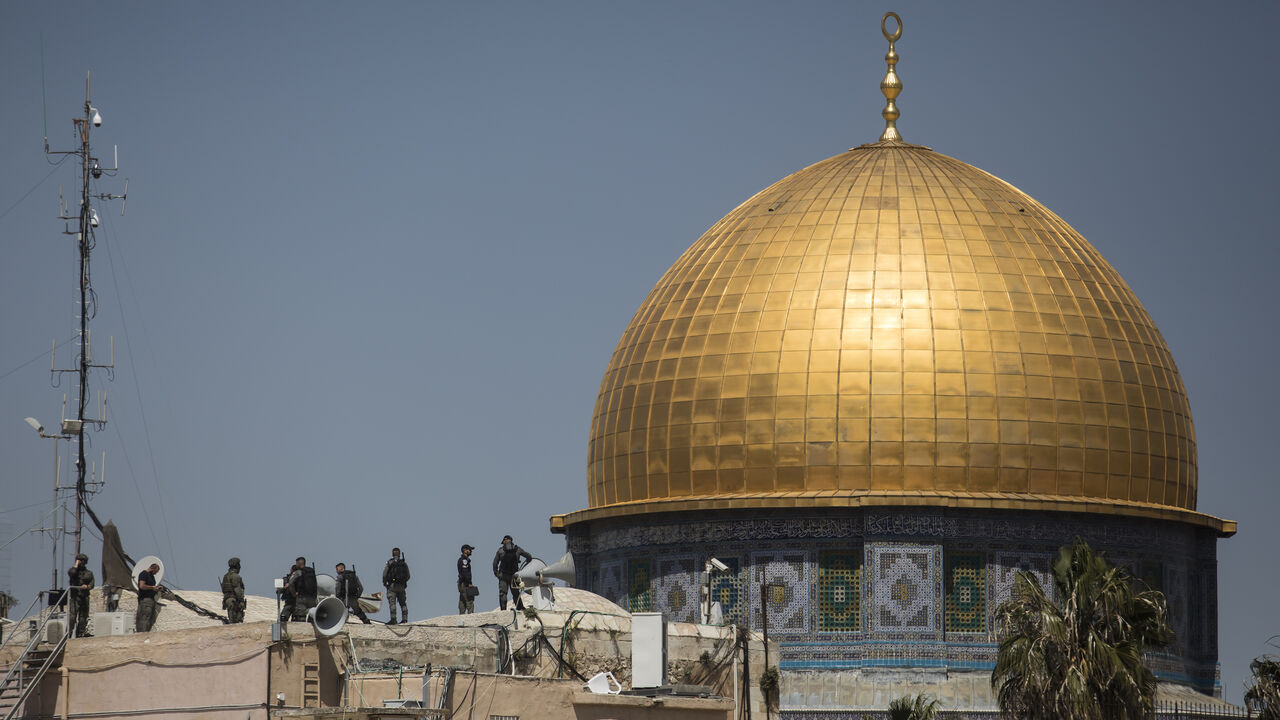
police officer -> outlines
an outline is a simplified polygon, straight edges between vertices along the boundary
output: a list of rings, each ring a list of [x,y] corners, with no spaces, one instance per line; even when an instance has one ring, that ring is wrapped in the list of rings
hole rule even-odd
[[[161,569],[157,563],[152,563],[147,569],[140,572],[136,579],[137,583],[138,606],[135,616],[135,632],[150,632],[158,616],[160,608],[157,603],[157,592],[159,588],[155,575]]]
[[[493,573],[498,579],[499,602],[502,610],[507,609],[507,595],[508,589],[515,602],[515,608],[520,610],[524,608],[521,597],[518,582],[513,582],[516,573],[534,558],[529,553],[513,542],[513,538],[509,535],[505,535],[493,561]]]
[[[461,555],[457,561],[457,570],[458,576],[457,583],[459,595],[458,606],[459,614],[469,614],[474,613],[474,595],[468,591],[474,588],[470,558],[475,547],[465,544],[461,546]]]
[[[336,577],[336,586],[335,593],[336,597],[343,601],[349,612],[361,620],[365,625],[371,622],[367,617],[360,606],[359,599],[363,592],[363,587],[354,570],[347,570],[344,563],[338,562],[335,567]]]
[[[406,588],[410,578],[410,572],[406,561],[402,558],[400,549],[397,547],[392,549],[392,556],[387,562],[382,575],[382,581],[386,594],[390,618],[387,624],[392,625],[397,624],[396,603],[398,602],[404,622],[408,622]]]
[[[305,557],[299,556],[296,560],[288,579],[287,585],[294,595],[294,601],[291,619],[295,621],[306,621],[309,610],[317,605],[317,583],[314,568],[307,565]]]
[[[224,575],[221,581],[221,588],[223,595],[222,607],[226,610],[229,624],[243,623],[246,604],[243,580],[239,573],[241,565],[240,558],[233,557],[228,560],[228,570]]]
[[[68,570],[69,583],[68,626],[74,633],[73,637],[87,637],[91,636],[87,631],[90,592],[95,583],[95,577],[91,570],[87,568],[88,556],[82,553],[75,555],[74,565]]]

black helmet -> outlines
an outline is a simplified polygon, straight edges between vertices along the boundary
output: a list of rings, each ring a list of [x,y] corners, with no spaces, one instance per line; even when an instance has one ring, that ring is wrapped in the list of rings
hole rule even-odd
[[[228,561],[228,567],[238,568],[241,566],[241,562],[240,558],[236,557],[231,557]]]
[[[474,547],[468,544],[463,544],[461,547],[461,551],[472,550],[476,549]]]
[[[87,555],[83,553],[80,553],[75,556],[75,560],[82,560],[88,562],[89,559]]]

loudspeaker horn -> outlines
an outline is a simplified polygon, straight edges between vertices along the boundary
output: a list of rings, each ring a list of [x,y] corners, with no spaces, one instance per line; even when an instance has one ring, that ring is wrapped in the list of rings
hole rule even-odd
[[[523,586],[533,586],[539,584],[538,574],[546,566],[545,562],[538,558],[532,558],[521,570],[516,573],[516,578],[518,578]]]
[[[138,586],[138,576],[142,571],[147,570],[153,564],[158,565],[160,569],[155,575],[155,583],[158,587],[163,579],[164,569],[164,564],[158,557],[151,555],[142,558],[135,563],[132,570],[132,580],[133,586],[136,590]]]
[[[336,579],[330,575],[321,573],[316,575],[317,593],[318,597],[336,596]]]
[[[345,603],[333,596],[329,596],[320,600],[319,604],[308,611],[308,620],[311,621],[318,634],[325,636],[331,636],[339,632],[345,624],[348,615]]]
[[[567,552],[555,563],[549,566],[545,567],[539,572],[539,576],[544,583],[554,579],[560,580],[571,586],[574,584],[576,577],[576,571],[572,553]]]

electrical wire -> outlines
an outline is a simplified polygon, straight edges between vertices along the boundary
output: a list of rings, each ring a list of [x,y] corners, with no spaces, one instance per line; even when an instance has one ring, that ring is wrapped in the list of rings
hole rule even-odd
[[[113,249],[121,255],[120,267],[125,276],[126,284],[132,292],[133,287],[128,273],[123,250],[114,239],[114,231],[108,219],[107,246],[107,256],[118,306],[127,355],[144,436],[144,441],[156,491],[156,499],[158,503],[169,555],[175,566],[179,564],[172,543],[172,536],[169,526],[148,422],[137,373],[129,328],[123,306],[118,273],[115,265]],[[144,513],[149,529],[153,526],[144,508]],[[158,548],[160,545],[152,529],[152,537]],[[178,585],[175,572],[173,584]],[[132,295],[136,303],[136,296]]]
[[[52,176],[69,156],[64,156],[54,164],[51,170],[16,201],[0,214],[0,219],[2,219],[29,197],[38,188]]]
[[[33,363],[50,355],[54,351],[45,351],[16,367],[0,375],[0,381]],[[77,335],[74,335],[64,340],[64,344],[68,343],[74,340]]]

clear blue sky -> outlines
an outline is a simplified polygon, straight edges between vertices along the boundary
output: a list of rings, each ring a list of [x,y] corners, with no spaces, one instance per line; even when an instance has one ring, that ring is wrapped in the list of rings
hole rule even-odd
[[[1027,191],[1081,231],[1123,274],[1163,331],[1190,394],[1200,445],[1200,510],[1240,521],[1240,534],[1219,544],[1222,683],[1236,701],[1248,663],[1280,629],[1275,419],[1280,397],[1276,377],[1277,166],[1280,5],[1163,3],[502,3],[11,3],[0,4],[0,147],[6,170],[0,178],[0,520],[15,537],[51,508],[52,448],[21,422],[29,414],[53,426],[69,382],[50,389],[48,347],[74,334],[76,253],[56,218],[59,185],[74,193],[77,172],[68,164],[51,172],[42,151],[41,33],[51,146],[70,150],[88,69],[105,123],[94,135],[101,158],[117,143],[130,194],[126,216],[106,207],[94,262],[97,361],[114,335],[117,371],[109,390],[111,426],[92,436],[91,458],[106,456],[107,486],[93,506],[119,524],[129,553],[161,555],[181,588],[213,589],[229,555],[241,555],[250,592],[265,594],[295,556],[356,565],[369,586],[394,544],[404,548],[416,574],[409,597],[415,619],[452,612],[456,548],[469,541],[485,564],[504,532],[548,561],[564,552],[547,516],[585,507],[585,449],[593,404],[608,357],[633,312],[667,266],[720,216],[781,176],[879,136],[884,44],[878,21],[887,8],[901,13],[902,135],[980,167]],[[26,535],[8,546],[11,591],[25,603],[48,582],[49,545]]]

